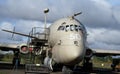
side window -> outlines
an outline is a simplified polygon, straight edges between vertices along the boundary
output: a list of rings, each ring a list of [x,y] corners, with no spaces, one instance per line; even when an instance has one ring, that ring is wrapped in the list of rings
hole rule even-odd
[[[82,30],[82,27],[79,25],[75,25],[75,30],[77,31]]]
[[[72,25],[60,26],[59,26],[57,30],[60,31],[64,31],[62,30],[69,31],[77,31],[82,30],[82,26],[81,25],[77,25],[71,24]]]
[[[78,31],[78,25],[75,25],[75,31]]]
[[[78,29],[81,30],[82,30],[81,26],[78,26]]]
[[[64,30],[64,26],[59,26],[58,30]]]

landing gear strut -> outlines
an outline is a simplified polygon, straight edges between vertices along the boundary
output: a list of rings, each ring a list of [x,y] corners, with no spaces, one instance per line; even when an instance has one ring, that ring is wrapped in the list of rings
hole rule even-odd
[[[86,57],[85,58],[83,62],[83,70],[88,71],[92,71],[93,69],[93,65],[91,61],[90,63],[90,58]]]
[[[112,67],[112,71],[119,71],[119,68],[115,67],[120,64],[119,63],[120,60],[118,59],[113,59],[111,66]]]

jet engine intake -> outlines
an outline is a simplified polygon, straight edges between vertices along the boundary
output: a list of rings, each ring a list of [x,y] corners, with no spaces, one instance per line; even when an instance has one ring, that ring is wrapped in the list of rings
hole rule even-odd
[[[87,58],[91,58],[93,54],[93,51],[92,50],[88,48],[87,50],[86,48],[86,52],[85,57]]]
[[[30,51],[29,50],[27,45],[21,45],[19,48],[20,53],[25,54],[26,54]]]

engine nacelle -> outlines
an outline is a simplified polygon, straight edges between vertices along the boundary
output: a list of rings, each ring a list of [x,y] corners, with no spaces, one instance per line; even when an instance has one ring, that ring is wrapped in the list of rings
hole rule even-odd
[[[19,49],[20,53],[25,54],[27,54],[29,51],[28,46],[25,44],[21,44],[19,47]]]
[[[87,58],[91,58],[93,55],[93,51],[92,50],[88,48],[87,50],[86,48],[86,52],[85,57]]]

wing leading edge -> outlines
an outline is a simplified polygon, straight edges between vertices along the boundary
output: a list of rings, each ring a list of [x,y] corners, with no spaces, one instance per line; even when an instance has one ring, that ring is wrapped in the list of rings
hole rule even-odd
[[[106,56],[110,55],[113,56],[120,55],[120,50],[114,50],[102,49],[92,49],[93,53],[93,55],[100,56]]]
[[[19,50],[18,46],[20,45],[16,44],[10,44],[0,43],[0,50],[7,51],[12,50],[16,50],[14,51]]]

